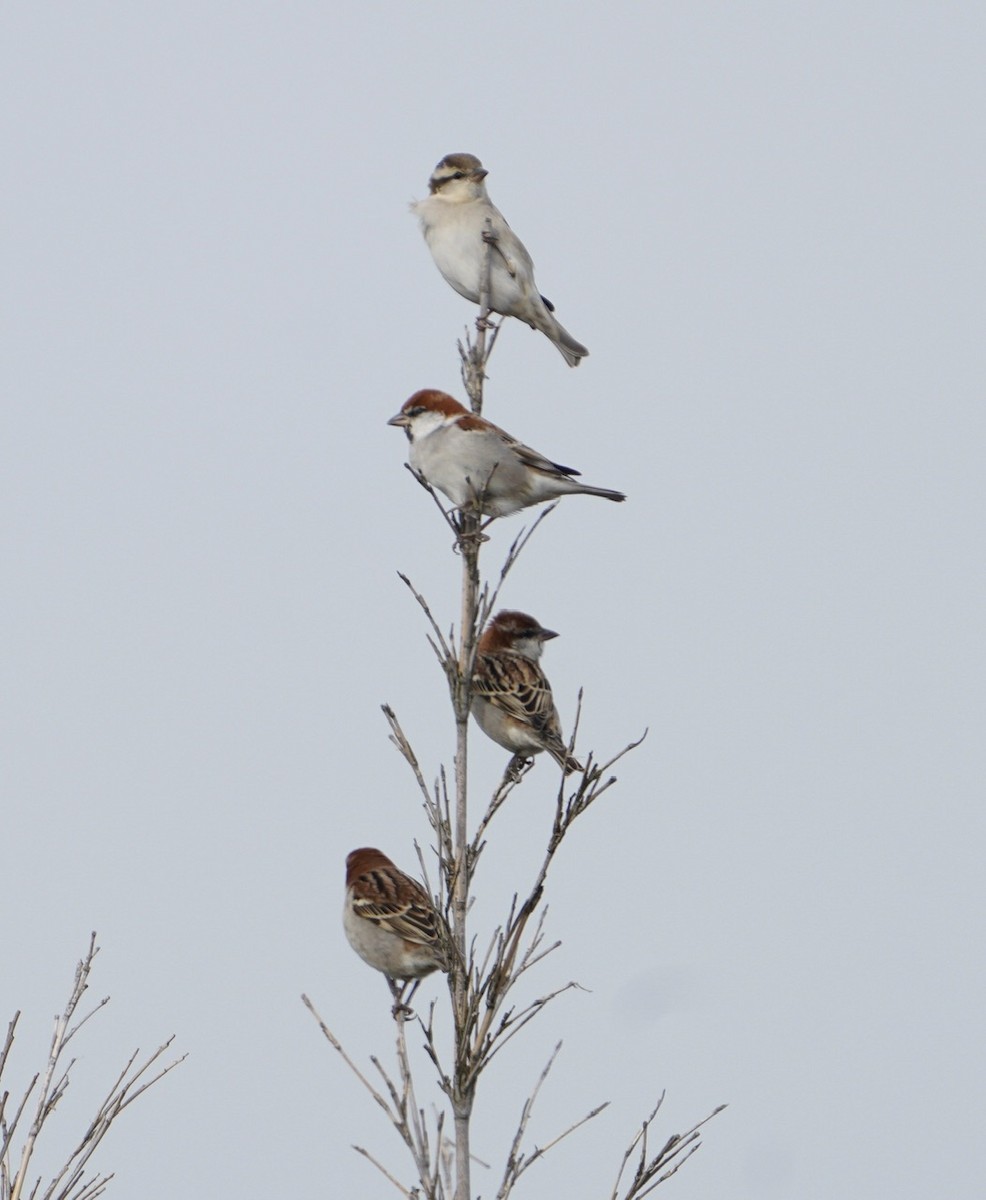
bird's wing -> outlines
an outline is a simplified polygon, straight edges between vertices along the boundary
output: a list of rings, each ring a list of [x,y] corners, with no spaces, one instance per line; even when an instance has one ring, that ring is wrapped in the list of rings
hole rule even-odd
[[[496,238],[493,244],[497,254],[502,260],[509,274],[515,279],[520,271],[526,276],[529,282],[533,283],[533,275],[534,265],[529,252],[511,228],[506,220],[496,207],[491,204],[492,231]]]
[[[524,657],[515,654],[500,653],[479,655],[473,681],[473,692],[529,727],[542,738],[560,738],[560,726],[549,683],[537,665]]]
[[[497,427],[497,432],[524,466],[550,474],[559,474],[567,476],[578,476],[580,472],[572,468],[554,462],[530,447],[522,443]]]
[[[576,476],[580,474],[577,470],[554,462],[530,447],[525,445],[501,428],[474,413],[464,413],[456,419],[455,426],[459,433],[482,439],[494,438],[515,457],[522,466],[550,474],[569,476]],[[499,454],[490,457],[500,458]]]
[[[516,278],[517,272],[517,266],[516,261],[509,256],[499,240],[493,243],[495,251],[503,263],[507,271],[512,278]]]
[[[353,901],[354,909],[358,915],[412,942],[429,945],[440,941],[439,919],[431,902],[422,888],[411,878],[401,873],[399,879],[395,880],[376,872],[370,872],[360,877]]]

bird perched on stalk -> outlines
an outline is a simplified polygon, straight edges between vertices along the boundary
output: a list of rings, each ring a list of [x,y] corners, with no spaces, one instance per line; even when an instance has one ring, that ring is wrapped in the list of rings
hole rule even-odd
[[[364,847],[352,851],[346,859],[346,889],[343,913],[343,925],[349,944],[363,960],[386,976],[398,1009],[406,1007],[403,989],[395,981],[418,981],[436,970],[449,971],[446,947],[449,943],[447,930],[429,895],[417,881],[399,870],[389,858],[376,848]]]
[[[546,750],[564,770],[566,775],[584,769],[569,752],[562,738],[559,718],[549,683],[538,663],[546,642],[558,634],[541,626],[533,617],[519,611],[500,611],[487,626],[478,643],[472,685],[472,712],[481,729],[496,743],[522,759]]]
[[[529,253],[490,199],[484,182],[488,173],[478,158],[465,152],[446,155],[436,166],[429,180],[429,196],[410,205],[419,219],[425,239],[440,273],[456,292],[475,303],[480,303],[480,282],[482,266],[487,252],[486,223],[489,218],[493,247],[490,274],[490,309],[505,316],[513,316],[545,334],[553,342],[570,366],[576,366],[590,352],[567,332],[553,314],[553,305],[539,293],[534,278],[534,266]]]
[[[404,428],[410,443],[409,460],[412,470],[433,487],[444,493],[457,509],[474,508],[491,517],[499,517],[568,494],[587,494],[618,502],[627,498],[621,492],[589,486],[576,481],[577,471],[549,460],[482,417],[468,411],[449,394],[429,388],[413,394],[388,424]]]

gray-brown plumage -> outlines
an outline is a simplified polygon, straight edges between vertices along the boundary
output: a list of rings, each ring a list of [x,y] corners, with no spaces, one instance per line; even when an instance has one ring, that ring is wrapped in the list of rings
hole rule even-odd
[[[490,622],[479,641],[473,679],[473,715],[487,736],[516,755],[529,756],[546,750],[567,773],[584,769],[569,752],[562,737],[559,717],[554,703],[550,685],[538,663],[545,642],[558,634],[542,627],[532,616],[516,611],[502,611]]]
[[[378,849],[366,847],[351,851],[346,860],[346,893],[343,918],[345,932],[352,947],[367,963],[392,979],[419,979],[438,969],[448,971],[443,923],[426,891],[417,881],[402,872]]]
[[[557,321],[552,304],[539,293],[534,277],[534,266],[530,254],[490,199],[484,183],[488,173],[478,158],[466,152],[446,155],[436,166],[429,180],[429,196],[411,205],[418,218],[427,244],[440,273],[458,293],[474,303],[479,303],[480,276],[488,252],[484,236],[488,221],[494,238],[490,278],[490,306],[495,312],[514,317],[545,334],[571,366],[576,366],[590,352]]]

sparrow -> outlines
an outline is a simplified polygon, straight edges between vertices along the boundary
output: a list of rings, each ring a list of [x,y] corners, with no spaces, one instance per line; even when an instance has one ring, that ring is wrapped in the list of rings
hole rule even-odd
[[[480,272],[486,254],[485,223],[489,217],[494,240],[490,274],[490,307],[494,312],[515,317],[546,335],[557,347],[569,365],[574,367],[589,353],[553,316],[553,305],[537,291],[532,258],[488,196],[484,181],[488,173],[474,154],[459,153],[446,155],[436,166],[429,180],[429,197],[411,204],[412,211],[418,216],[426,243],[441,274],[455,291],[474,303],[480,303]]]
[[[619,502],[626,498],[622,492],[588,486],[572,479],[579,472],[549,460],[482,417],[468,411],[451,396],[439,390],[427,389],[414,393],[387,424],[404,428],[410,443],[409,459],[412,470],[433,487],[444,493],[456,508],[476,507],[491,518],[508,515],[527,507],[568,494],[584,493]]]
[[[562,738],[559,718],[549,683],[539,665],[545,642],[557,636],[556,632],[542,627],[533,617],[519,611],[501,611],[487,626],[478,643],[472,683],[472,712],[481,729],[496,743],[518,756],[526,757],[546,750],[564,770],[566,775],[584,769],[569,752]]]
[[[389,980],[418,980],[438,969],[449,970],[446,952],[447,931],[428,894],[418,882],[402,872],[379,849],[364,847],[352,851],[346,859],[346,890],[343,914],[344,929],[350,945],[365,962],[387,976]]]

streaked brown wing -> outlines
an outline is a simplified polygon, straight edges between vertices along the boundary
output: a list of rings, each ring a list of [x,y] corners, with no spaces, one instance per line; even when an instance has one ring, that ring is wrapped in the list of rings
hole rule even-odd
[[[394,888],[386,875],[378,872],[368,872],[359,879],[353,902],[355,910],[360,916],[410,941],[422,944],[434,944],[440,937],[438,916],[424,890],[408,876],[400,875],[399,888]]]
[[[560,726],[549,683],[536,664],[515,654],[489,654],[478,656],[473,682],[474,693],[498,707],[511,716],[526,723],[539,735],[560,737]]]

